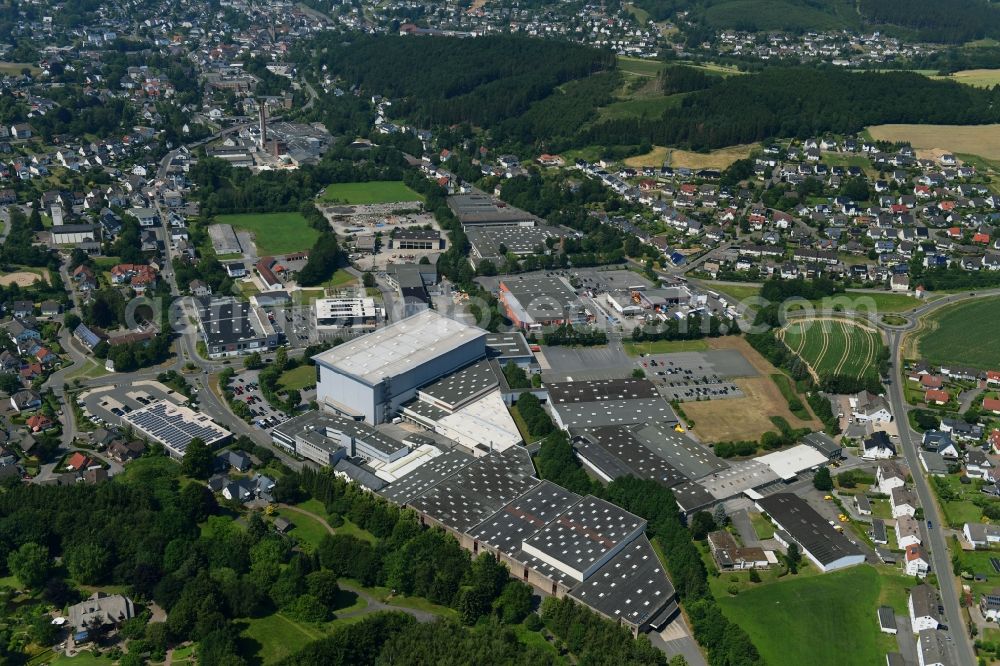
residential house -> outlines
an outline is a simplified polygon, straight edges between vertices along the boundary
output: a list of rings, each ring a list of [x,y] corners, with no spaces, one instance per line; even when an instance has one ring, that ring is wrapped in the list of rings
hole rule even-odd
[[[34,313],[34,304],[30,301],[21,300],[12,302],[10,305],[6,306],[6,310],[11,313],[14,318],[19,319],[23,319],[27,317],[31,317]]]
[[[708,538],[708,543],[714,559],[721,570],[735,570],[767,568],[771,563],[765,551],[759,547],[740,547],[731,533],[723,529],[709,533]]]
[[[959,451],[952,438],[950,433],[934,430],[930,430],[925,432],[922,438],[922,448],[926,451],[930,451],[936,453],[945,458],[955,459],[959,459]]]
[[[922,538],[918,521],[913,517],[907,515],[903,515],[896,519],[896,524],[895,528],[896,532],[897,543],[900,548],[905,548],[912,544],[922,544]]]
[[[988,548],[994,544],[1000,543],[1000,526],[988,524],[976,523],[965,523],[963,527],[963,533],[967,542],[978,548]]]
[[[42,432],[53,427],[53,421],[45,415],[36,413],[30,416],[26,421],[26,425],[31,432]]]
[[[28,344],[41,338],[41,334],[32,326],[27,325],[24,321],[16,319],[10,322],[7,327],[7,332],[9,337],[16,345],[20,346]]]
[[[96,592],[86,600],[71,606],[67,610],[69,625],[79,632],[84,632],[95,626],[119,625],[135,616],[135,608],[133,602],[128,598],[120,594],[108,595],[103,592]]]
[[[10,400],[12,407],[18,412],[22,412],[34,410],[41,406],[41,397],[36,391],[29,389],[25,389],[17,392],[10,396]]]
[[[993,469],[993,463],[983,450],[978,448],[973,448],[968,451],[965,458],[966,475],[971,478],[979,478],[991,483],[995,481]]]
[[[877,488],[879,492],[886,495],[890,494],[893,488],[905,486],[906,474],[902,467],[897,463],[893,461],[881,461],[877,464],[876,475]]]
[[[926,404],[941,405],[947,404],[951,398],[950,394],[946,390],[933,389],[925,392],[924,401]]]
[[[905,571],[907,575],[923,578],[927,575],[930,569],[930,561],[928,556],[922,545],[915,544],[906,547],[904,555]]]
[[[888,459],[897,456],[897,449],[890,439],[888,433],[881,431],[876,431],[863,440],[861,457],[865,459],[872,460]]]
[[[936,629],[940,626],[942,616],[941,601],[936,588],[927,584],[920,584],[911,589],[908,600],[908,610],[911,626],[914,634],[929,629]]]
[[[146,448],[145,444],[139,440],[134,440],[127,442],[120,440],[115,440],[109,445],[107,451],[110,458],[124,464],[141,457]]]
[[[864,391],[848,398],[854,419],[865,422],[880,423],[891,422],[893,417],[887,401],[881,396],[873,394],[867,391]]]
[[[236,471],[244,473],[250,470],[251,466],[251,459],[244,451],[238,451],[227,450],[220,453],[216,458],[216,468],[224,471],[230,468]]]
[[[995,589],[981,595],[979,608],[984,618],[989,621],[1000,622],[1000,588],[993,588]]]
[[[916,497],[912,491],[904,487],[892,488],[890,495],[890,504],[893,518],[898,518],[905,515],[914,516],[918,505]]]

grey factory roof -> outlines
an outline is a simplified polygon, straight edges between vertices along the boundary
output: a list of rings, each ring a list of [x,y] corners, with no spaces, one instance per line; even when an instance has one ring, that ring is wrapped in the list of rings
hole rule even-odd
[[[203,299],[199,301],[199,315],[208,346],[231,344],[264,336],[268,333],[263,328],[263,323],[247,302],[229,298],[225,299]]]
[[[378,491],[385,487],[386,482],[382,479],[363,467],[355,464],[344,457],[338,461],[334,467],[335,471],[344,475],[368,489],[374,491]]]
[[[427,462],[381,491],[380,494],[389,500],[399,504],[408,504],[413,498],[422,494],[446,478],[473,462],[473,457],[457,449],[447,451]]]
[[[646,423],[657,423],[676,424],[677,418],[671,407],[657,392],[647,379],[629,379],[557,382],[547,385],[550,403],[564,426],[581,428]]]
[[[386,454],[393,454],[406,446],[402,442],[385,434],[367,423],[331,414],[325,425],[328,432],[332,430],[346,435],[357,441],[363,442],[372,448]]]
[[[449,415],[450,413],[430,403],[416,399],[406,403],[403,407],[404,410],[425,418],[432,421],[437,421]]]
[[[671,488],[671,490],[680,509],[687,514],[703,509],[715,503],[717,498],[710,493],[701,485],[695,482],[687,481]]]
[[[508,251],[517,254],[533,254],[540,247],[546,252],[546,239],[551,238],[560,238],[564,235],[557,227],[543,226],[528,227],[516,226],[484,226],[471,227],[467,232],[467,236],[475,251],[480,257],[496,257],[500,255],[501,245],[505,246]]]
[[[822,433],[817,432],[806,435],[801,441],[812,446],[828,457],[838,453],[842,450],[842,446],[838,444],[828,436]]]
[[[567,510],[537,533],[525,540],[525,546],[530,546],[549,557],[575,570],[584,571],[637,530],[646,526],[643,519],[615,505],[594,496],[587,496]]]
[[[860,555],[861,551],[843,535],[837,531],[801,497],[790,493],[777,493],[757,500],[760,508],[773,518],[803,549],[807,551],[818,561],[825,565],[832,563],[846,556]]]
[[[567,509],[581,500],[581,496],[548,481],[542,481],[536,486],[512,501],[474,528],[470,534],[483,543],[506,553],[518,553],[524,540],[532,536]]]
[[[411,227],[405,227],[401,228],[397,228],[392,235],[393,240],[439,240],[441,236],[440,230],[432,229],[427,229]]]
[[[692,481],[729,467],[727,463],[717,456],[709,449],[681,433],[676,432],[669,424],[656,423],[637,429],[635,436],[643,445],[668,462],[672,467]]]
[[[502,290],[508,292],[517,302],[526,315],[537,321],[550,320],[563,317],[572,312],[578,312],[585,309],[583,303],[564,278],[556,276],[506,276],[501,280]]]
[[[483,359],[421,388],[419,392],[433,399],[446,408],[454,410],[469,400],[498,385],[498,380],[495,372],[491,364],[488,360]]]
[[[463,225],[470,224],[498,224],[526,222],[533,222],[539,219],[535,216],[515,207],[504,204],[483,193],[472,193],[455,195],[448,197],[447,203]]]
[[[612,618],[619,618],[634,625],[642,626],[658,615],[665,615],[664,619],[676,611],[673,586],[650,543],[645,535],[641,535],[599,569],[588,579],[577,586],[570,592],[570,596]]]
[[[486,341],[487,351],[489,355],[496,358],[502,363],[509,359],[527,357],[532,355],[530,348],[522,333],[518,332],[513,332],[509,333],[492,333],[486,336]]]
[[[536,479],[511,466],[509,458],[494,453],[481,457],[435,485],[418,497],[411,500],[408,505],[451,528],[461,532],[465,532],[538,483]]]
[[[637,437],[633,429],[625,426],[609,426],[584,429],[571,429],[574,447],[580,455],[611,478],[630,475],[638,478],[655,480],[668,488],[686,480],[684,475],[661,457],[645,446]],[[601,455],[602,451],[594,451],[595,447],[602,450],[611,457],[610,469],[603,469],[601,462],[608,462],[608,456]]]
[[[423,310],[375,332],[359,337],[314,356],[316,362],[352,376],[370,385],[375,385],[388,377],[397,376],[434,359],[469,342],[485,336],[484,330],[458,322],[432,310]]]
[[[609,380],[573,381],[554,383],[548,385],[549,397],[552,403],[558,405],[566,403],[582,403],[600,401],[660,398],[654,386],[648,379],[610,379]]]

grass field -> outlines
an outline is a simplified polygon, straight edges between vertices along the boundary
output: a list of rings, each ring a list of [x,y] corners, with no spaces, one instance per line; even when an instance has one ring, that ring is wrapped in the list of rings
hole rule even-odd
[[[673,95],[656,95],[620,100],[599,109],[600,119],[640,118],[644,117],[651,118],[656,118],[662,115],[665,110],[679,106],[683,98],[683,93]]]
[[[643,342],[639,343],[635,342],[623,342],[624,351],[631,356],[637,356],[641,353],[648,354],[656,354],[695,351],[702,351],[708,348],[707,343],[703,340],[684,340],[674,341],[660,340],[662,341]]]
[[[746,158],[755,145],[739,145],[719,149],[704,153],[654,146],[650,152],[643,155],[627,158],[625,164],[632,167],[651,166],[659,167],[665,164],[675,168],[682,167],[692,169],[724,169],[739,159]]]
[[[869,127],[868,130],[874,140],[899,141],[908,141],[916,149],[921,150],[940,149],[957,153],[967,153],[984,157],[988,159],[1000,159],[1000,124],[967,126],[947,125],[901,124],[889,124]]]
[[[239,649],[242,656],[251,657],[256,656],[263,665],[271,664],[294,653],[310,642],[324,637],[325,633],[319,628],[302,624],[280,613],[276,613],[262,618],[253,618],[245,621],[245,625],[240,634]]]
[[[309,365],[301,365],[293,369],[283,372],[278,381],[279,385],[284,389],[293,389],[300,390],[316,384],[316,367]]]
[[[37,66],[30,63],[23,63],[4,61],[0,61],[0,73],[8,75],[20,75],[23,70],[26,69],[30,70],[32,76],[36,76],[41,73],[42,70]]]
[[[662,61],[622,56],[617,56],[617,67],[621,72],[638,76],[653,77],[657,76],[666,64]]]
[[[837,650],[817,647],[835,645],[849,637],[852,665],[876,666],[884,663],[887,649],[895,649],[895,637],[880,634],[874,612],[883,598],[883,589],[887,600],[898,604],[901,577],[886,573],[882,574],[871,566],[861,565],[846,570],[803,578],[788,576],[780,581],[740,592],[737,596],[721,596],[718,600],[724,614],[747,631],[767,664],[774,666],[798,666],[802,664],[813,666],[841,666],[844,662],[843,655]]]
[[[758,296],[761,290],[760,286],[747,285],[729,284],[706,282],[705,285],[708,289],[712,290],[737,301],[741,301],[747,298]]]
[[[797,394],[790,378],[786,375],[782,373],[776,373],[771,375],[772,379],[778,387],[782,395],[789,403],[789,407],[790,411],[792,401],[797,401],[802,405],[800,409],[792,410],[792,413],[803,420],[809,420],[812,416],[806,407],[804,399]]]
[[[926,329],[917,340],[917,347],[922,358],[934,364],[948,363],[972,366],[986,370],[1000,368],[1000,344],[997,344],[996,323],[1000,317],[1000,297],[992,297],[965,302],[939,309],[925,321]]]
[[[338,269],[329,280],[326,281],[323,286],[336,288],[346,286],[354,283],[358,280],[355,276],[343,269]]]
[[[419,194],[406,186],[402,181],[371,181],[355,183],[339,183],[328,185],[319,199],[325,202],[340,202],[353,205],[423,201],[423,197]]]
[[[293,252],[308,250],[312,247],[320,233],[312,228],[301,214],[294,212],[286,213],[275,213],[220,215],[216,217],[216,222],[226,224],[252,232],[258,256],[285,254]]]
[[[846,320],[836,319],[811,319],[793,322],[778,333],[791,350],[799,355],[818,375],[839,374],[860,377],[878,375],[878,358],[882,343],[879,334]]]
[[[316,548],[323,537],[329,533],[327,526],[318,520],[299,512],[284,510],[278,510],[275,515],[284,517],[293,523],[293,527],[288,533],[298,540],[303,549],[310,552]]]
[[[773,538],[775,530],[773,524],[761,514],[756,512],[750,512],[749,515],[752,525],[758,538],[763,540]]]

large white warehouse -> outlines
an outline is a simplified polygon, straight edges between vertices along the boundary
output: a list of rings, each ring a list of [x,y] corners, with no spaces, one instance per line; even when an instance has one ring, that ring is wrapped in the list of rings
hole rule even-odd
[[[451,319],[432,310],[424,310],[375,332],[355,339],[314,356],[317,367],[317,399],[322,407],[351,418],[362,419],[374,424],[385,422],[398,412],[402,404],[414,398],[418,388],[449,374],[486,356],[486,331]]]

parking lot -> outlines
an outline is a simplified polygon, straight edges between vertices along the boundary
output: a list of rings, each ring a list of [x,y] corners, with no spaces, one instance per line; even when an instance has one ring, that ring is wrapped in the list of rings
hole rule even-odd
[[[258,381],[259,370],[247,370],[233,377],[228,387],[234,392],[234,399],[245,402],[252,412],[254,426],[263,430],[267,430],[287,420],[287,416],[282,412],[276,409],[269,404],[260,392]]]
[[[134,383],[94,389],[83,393],[78,397],[78,404],[84,408],[89,420],[96,425],[122,425],[121,417],[130,412],[146,406],[154,401],[164,399],[181,404],[187,404],[187,398],[176,391],[158,382],[151,380],[143,380]],[[196,395],[198,388],[192,388]]]
[[[714,399],[741,398],[746,396],[731,379],[737,377],[754,376],[758,374],[737,350],[720,350],[707,352],[681,352],[666,354],[642,354],[635,362],[657,386],[668,401],[684,401]]]

